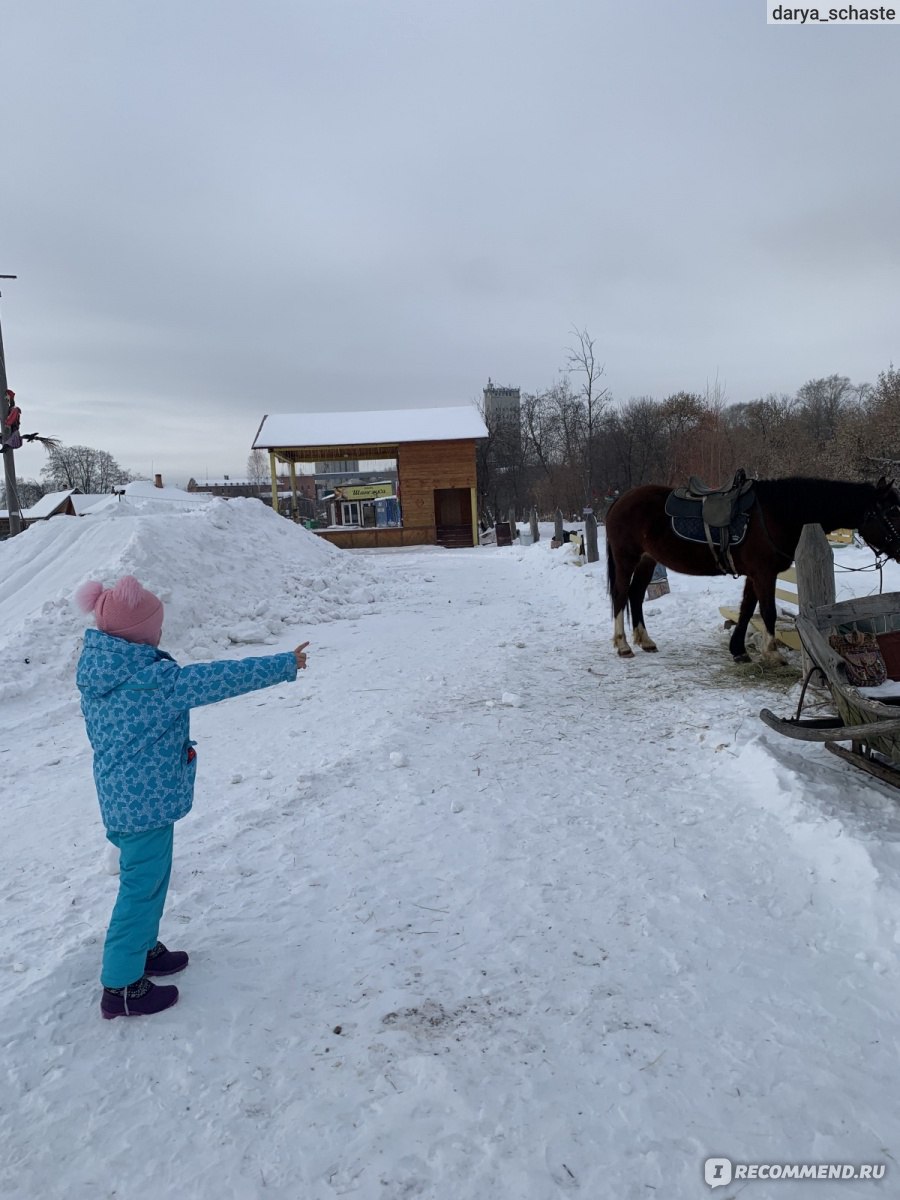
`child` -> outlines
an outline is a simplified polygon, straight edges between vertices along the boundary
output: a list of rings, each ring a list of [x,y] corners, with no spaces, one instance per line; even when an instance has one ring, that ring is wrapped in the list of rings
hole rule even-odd
[[[264,657],[180,666],[158,647],[164,615],[163,603],[132,576],[124,576],[110,590],[91,580],[76,591],[76,601],[85,612],[93,612],[97,629],[87,629],[76,675],[88,736],[94,752],[93,772],[107,837],[120,851],[120,883],[103,953],[101,1013],[106,1019],[157,1013],[177,1003],[178,988],[153,984],[148,976],[168,976],[180,971],[189,963],[186,951],[169,951],[157,938],[171,870],[174,822],[191,811],[197,758],[189,737],[189,709],[295,679],[297,671],[306,667],[305,642],[293,651]]]

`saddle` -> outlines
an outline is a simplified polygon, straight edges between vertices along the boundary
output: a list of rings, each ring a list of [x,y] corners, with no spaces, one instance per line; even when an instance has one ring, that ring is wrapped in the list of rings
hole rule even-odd
[[[671,520],[673,531],[683,539],[708,545],[718,568],[724,573],[736,575],[730,548],[743,540],[749,521],[750,510],[755,502],[753,481],[748,479],[744,470],[739,468],[728,486],[717,489],[710,487],[696,476],[691,476],[687,486],[673,490],[666,499],[665,511]]]

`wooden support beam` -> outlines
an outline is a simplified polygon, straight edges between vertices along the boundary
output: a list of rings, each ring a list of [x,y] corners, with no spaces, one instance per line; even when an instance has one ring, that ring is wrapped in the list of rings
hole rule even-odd
[[[278,501],[277,482],[277,475],[276,456],[275,452],[270,450],[269,454],[272,489],[272,498],[273,512],[279,513]]]

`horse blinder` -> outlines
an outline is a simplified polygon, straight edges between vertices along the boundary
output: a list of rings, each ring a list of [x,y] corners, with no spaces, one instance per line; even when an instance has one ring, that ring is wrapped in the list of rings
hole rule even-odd
[[[883,553],[900,562],[900,505],[895,498],[885,503],[879,503],[872,509],[865,513],[860,526],[861,533],[877,552]],[[883,539],[867,536],[863,527],[870,524],[875,525],[879,533],[886,535]]]

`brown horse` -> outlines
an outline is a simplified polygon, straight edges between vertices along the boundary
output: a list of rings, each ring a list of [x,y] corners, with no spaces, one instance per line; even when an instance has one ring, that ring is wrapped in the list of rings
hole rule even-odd
[[[738,619],[728,646],[736,661],[748,661],[744,637],[758,602],[768,636],[762,657],[770,661],[781,661],[775,648],[775,577],[791,565],[804,524],[820,524],[826,533],[838,528],[855,528],[875,551],[900,561],[900,495],[892,482],[881,478],[877,484],[798,478],[754,481],[755,498],[743,540],[730,548],[736,574],[747,576]],[[634,643],[648,653],[658,649],[644,627],[643,600],[656,563],[679,573],[704,576],[723,573],[708,545],[682,539],[674,532],[665,508],[670,489],[649,484],[630,490],[611,506],[606,519],[608,582],[615,624],[614,643],[620,657],[634,657],[625,634],[625,606],[629,604]]]

